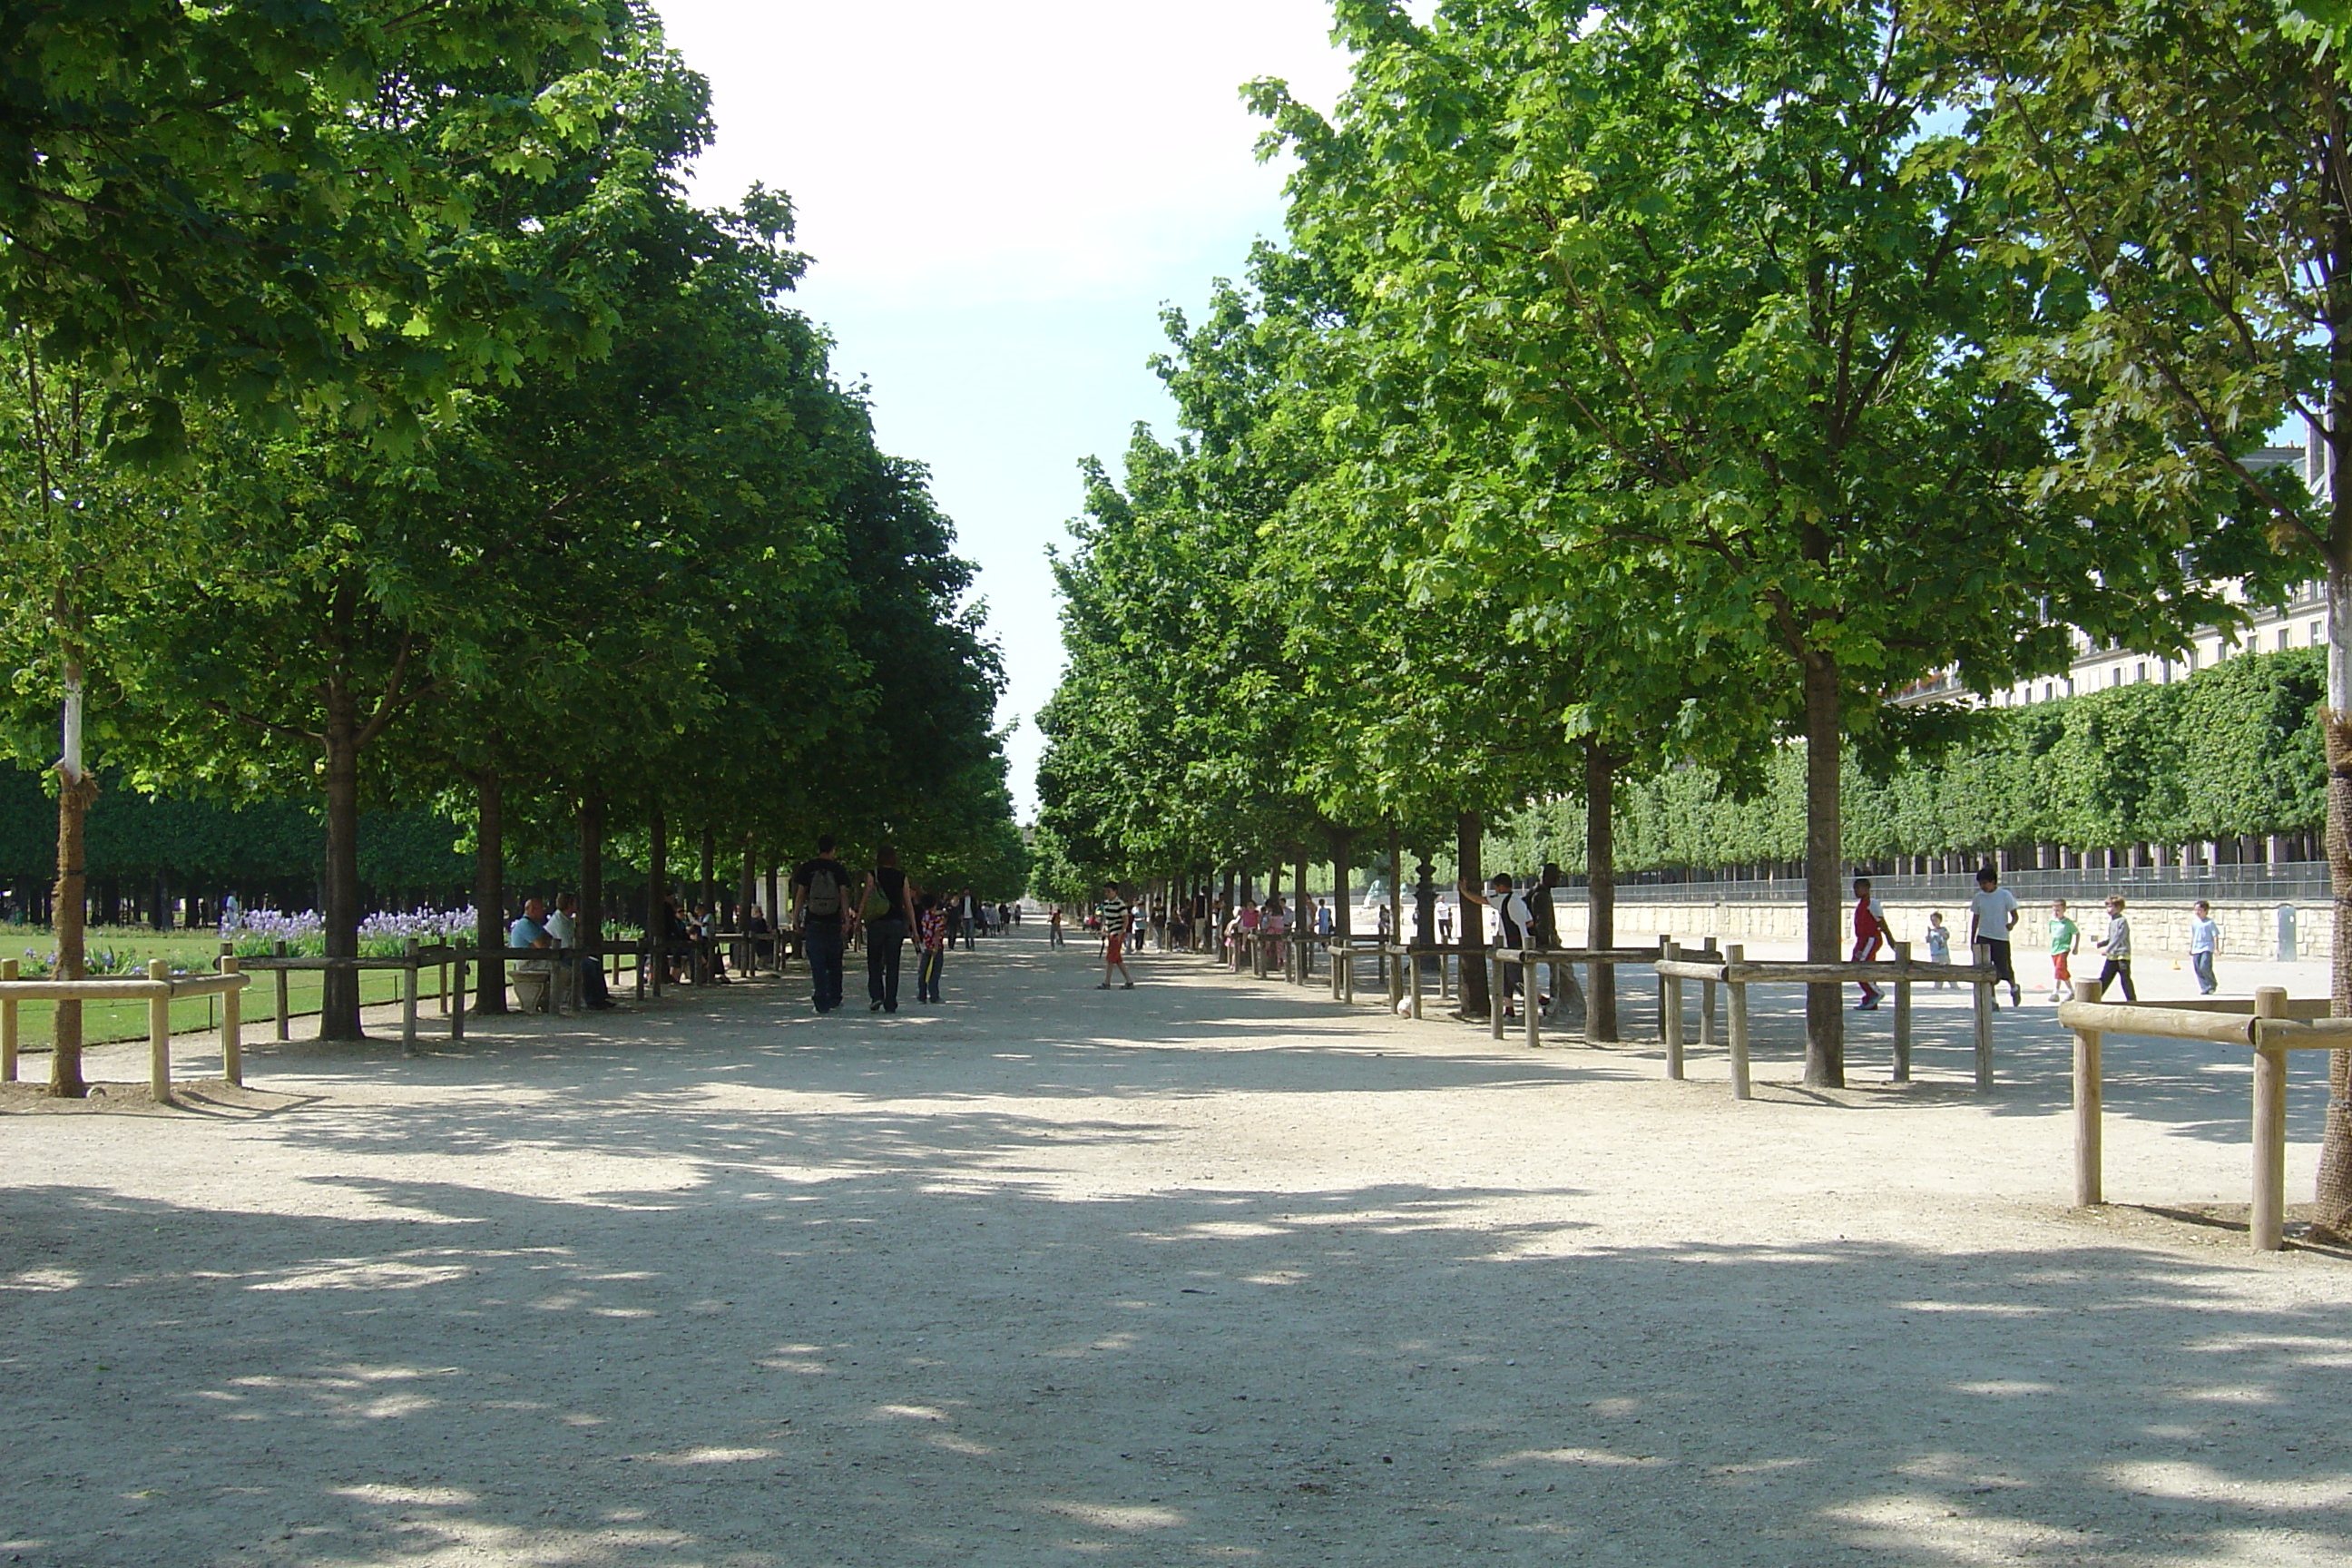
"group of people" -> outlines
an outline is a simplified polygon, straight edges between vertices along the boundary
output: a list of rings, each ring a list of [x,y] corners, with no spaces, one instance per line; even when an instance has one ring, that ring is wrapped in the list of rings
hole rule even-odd
[[[2021,919],[2021,907],[2014,893],[2000,885],[1998,869],[1988,865],[1976,873],[1977,890],[1969,896],[1968,943],[1995,973],[1995,1006],[1999,985],[2007,984],[2012,1008],[2021,1005],[2021,987],[2014,967],[2014,932]],[[2099,978],[2103,992],[2119,984],[2126,1000],[2137,1001],[2132,969],[2133,942],[2125,898],[2116,894],[2104,900],[2105,928],[2090,941],[2105,960]],[[2072,961],[2081,955],[2084,932],[2063,899],[2053,902],[2046,931],[2052,974],[2049,999],[2053,1004],[2068,999],[2073,980]],[[2219,988],[2214,965],[2221,946],[2221,932],[2207,900],[2196,900],[2189,930],[2188,957],[2200,994],[2212,994]],[[1867,878],[1855,879],[1853,959],[1859,963],[1874,958],[1894,936]],[[1951,933],[1940,911],[1930,912],[1923,935],[1928,961],[1938,965],[1951,963]],[[1864,981],[1858,1011],[1878,1007],[1884,992]],[[1934,988],[1945,989],[1953,983],[1939,980]]]
[[[509,925],[506,938],[509,949],[548,952],[546,960],[523,960],[523,964],[544,963],[551,977],[559,963],[570,966],[577,975],[578,994],[584,1005],[596,1011],[613,1008],[599,954],[573,952],[570,957],[561,956],[562,950],[575,949],[579,946],[578,905],[576,894],[560,894],[555,911],[550,914],[542,899],[528,898],[520,915]]]
[[[911,940],[918,952],[917,1003],[940,1004],[945,954],[960,934],[969,948],[985,909],[968,889],[959,893],[936,892],[913,883],[900,866],[895,848],[886,845],[876,851],[874,864],[856,879],[837,856],[835,837],[828,833],[818,837],[815,857],[793,868],[790,888],[790,921],[811,968],[814,1008],[821,1016],[843,1005],[845,954],[861,940],[866,955],[869,1012],[898,1012],[905,948]]]

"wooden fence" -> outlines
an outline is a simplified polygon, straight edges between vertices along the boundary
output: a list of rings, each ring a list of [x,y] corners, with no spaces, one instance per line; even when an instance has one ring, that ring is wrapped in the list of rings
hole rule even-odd
[[[0,962],[0,1082],[16,1080],[20,1004],[29,1001],[110,1002],[143,999],[149,1005],[150,1090],[158,1104],[172,1101],[170,1005],[181,998],[212,995],[222,997],[220,1033],[224,1079],[232,1084],[243,1084],[241,994],[250,982],[233,955],[223,955],[217,973],[173,975],[163,960],[150,961],[145,977],[20,980],[17,961]]]
[[[2324,998],[2294,1002],[2282,987],[2259,987],[2251,1002],[2216,999],[2159,1004],[2105,1004],[2097,981],[2076,981],[2074,999],[2058,1007],[2059,1022],[2074,1032],[2074,1196],[2078,1206],[2103,1205],[2104,1037],[2113,1034],[2204,1042],[2252,1052],[2251,1131],[2252,1163],[2250,1241],[2255,1250],[2279,1250],[2284,1245],[2287,1053],[2293,1050],[2352,1048],[2352,1019],[2326,1016],[2330,1005]]]

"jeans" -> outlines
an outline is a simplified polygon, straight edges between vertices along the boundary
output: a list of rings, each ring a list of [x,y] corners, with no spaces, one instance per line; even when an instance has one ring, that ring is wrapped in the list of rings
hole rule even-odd
[[[2219,988],[2214,971],[2214,953],[2209,951],[2189,953],[2190,963],[2201,994],[2211,994]]]
[[[908,931],[904,920],[886,919],[866,924],[866,961],[869,1000],[881,1004],[885,1012],[897,1010],[902,949]]]
[[[594,957],[583,957],[576,961],[578,993],[583,1002],[593,1008],[610,1005],[609,994],[601,961]]]
[[[2101,977],[2102,994],[2120,978],[2123,993],[2126,1000],[2136,1001],[2137,997],[2131,973],[2131,960],[2127,957],[2108,959],[2105,964]]]
[[[1063,928],[1057,924],[1049,927],[1050,947],[1060,947],[1064,945],[1064,934]]]
[[[944,950],[922,949],[919,956],[918,976],[918,1001],[936,1003],[940,1001],[940,980],[943,968]]]
[[[812,972],[814,1006],[821,1013],[837,1008],[843,1001],[843,970],[844,935],[838,921],[816,917],[803,932],[803,946]]]

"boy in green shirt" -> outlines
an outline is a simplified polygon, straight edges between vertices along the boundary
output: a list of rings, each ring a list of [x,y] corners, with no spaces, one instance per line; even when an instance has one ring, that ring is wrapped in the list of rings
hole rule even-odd
[[[2069,999],[2071,981],[2069,957],[2079,950],[2079,926],[2068,916],[2066,901],[2060,900],[2053,903],[2049,932],[2053,979],[2050,1000],[2054,1004]]]

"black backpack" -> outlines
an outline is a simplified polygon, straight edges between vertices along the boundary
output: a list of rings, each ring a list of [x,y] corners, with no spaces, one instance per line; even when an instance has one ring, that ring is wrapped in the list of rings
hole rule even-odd
[[[808,914],[836,917],[841,913],[843,883],[830,868],[820,865],[813,868],[808,881],[804,910]]]

